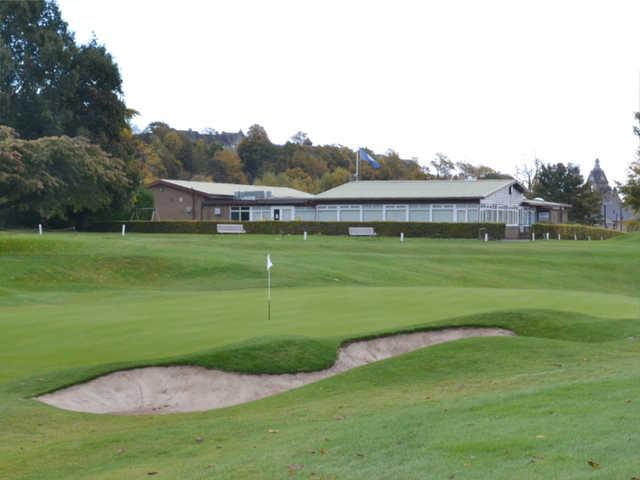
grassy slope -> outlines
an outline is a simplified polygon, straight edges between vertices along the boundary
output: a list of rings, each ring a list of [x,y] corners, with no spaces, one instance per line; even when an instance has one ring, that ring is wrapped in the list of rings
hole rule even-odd
[[[0,234],[0,365],[0,435],[0,478],[138,478],[157,470],[163,478],[288,478],[288,464],[305,464],[298,476],[315,478],[425,478],[510,478],[629,478],[640,473],[640,462],[632,460],[639,437],[632,427],[638,416],[637,384],[640,329],[638,288],[640,236],[601,242],[490,243],[410,240],[402,246],[392,239],[314,238],[304,244],[297,238],[265,237],[152,236],[64,235],[43,238]],[[113,363],[128,365],[173,361],[242,370],[289,371],[318,368],[332,361],[338,342],[354,337],[415,327],[452,324],[498,325],[516,330],[522,338],[473,339],[435,347],[363,368],[305,388],[251,404],[208,413],[141,418],[85,415],[59,411],[24,398],[114,368]],[[264,318],[264,253],[270,251],[274,259],[274,317],[268,325]],[[603,466],[595,470],[585,463],[592,458]]]

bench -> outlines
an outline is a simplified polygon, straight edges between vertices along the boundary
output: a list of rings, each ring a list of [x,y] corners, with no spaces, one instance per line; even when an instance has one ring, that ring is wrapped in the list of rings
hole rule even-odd
[[[246,233],[242,224],[216,224],[217,233],[222,234],[241,234]]]
[[[349,236],[376,236],[376,233],[373,227],[350,227],[348,228]]]

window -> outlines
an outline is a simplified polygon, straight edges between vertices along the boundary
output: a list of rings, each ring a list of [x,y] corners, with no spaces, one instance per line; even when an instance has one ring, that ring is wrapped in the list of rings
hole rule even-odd
[[[230,219],[237,221],[250,221],[250,207],[231,207],[231,212]]]
[[[178,200],[181,204],[183,202],[183,198],[181,195],[178,199]]]
[[[355,222],[360,222],[360,215],[361,207],[358,205],[340,205],[339,208],[340,217],[340,221]]]
[[[408,205],[384,205],[385,213],[385,220],[389,221],[406,222],[407,218]]]
[[[426,222],[429,220],[429,216],[430,206],[425,204],[412,204],[408,206],[409,210],[409,222]]]
[[[306,221],[315,221],[315,209],[312,207],[295,207],[295,220]]]
[[[317,211],[318,221],[333,221],[333,222],[337,221],[337,207],[332,205],[321,205],[317,207]]]
[[[363,211],[363,221],[367,222],[368,221],[383,221],[383,205],[377,205],[373,204],[371,205],[362,205]]]
[[[217,208],[214,208],[214,215],[219,216],[221,215],[221,209],[219,207],[215,207]]]
[[[432,205],[432,222],[454,222],[453,213],[453,205],[444,204],[446,205]]]

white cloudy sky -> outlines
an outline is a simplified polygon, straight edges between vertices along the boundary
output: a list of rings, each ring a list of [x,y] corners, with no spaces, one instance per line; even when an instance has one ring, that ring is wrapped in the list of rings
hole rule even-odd
[[[415,157],[426,164],[440,151],[454,160],[486,164],[511,174],[518,165],[537,156],[547,162],[575,162],[588,172],[597,156],[611,179],[623,180],[628,163],[633,160],[638,139],[632,135],[633,112],[638,110],[640,83],[639,0],[455,0],[447,1],[269,0],[170,1],[150,0],[59,0],[61,11],[79,41],[87,42],[93,31],[120,65],[127,104],[141,113],[135,123],[141,127],[156,119],[182,129],[246,130],[253,123],[264,125],[274,142],[283,142],[298,130],[306,131],[315,143],[339,143],[353,147],[365,145],[380,153],[392,148],[406,158]]]

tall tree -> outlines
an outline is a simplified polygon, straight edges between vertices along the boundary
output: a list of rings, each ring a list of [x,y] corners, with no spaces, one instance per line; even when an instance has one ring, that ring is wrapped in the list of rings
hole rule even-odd
[[[125,158],[127,151],[126,138],[127,121],[130,114],[122,99],[121,79],[118,68],[104,46],[99,45],[94,38],[88,45],[77,46],[54,0],[13,0],[0,3],[0,117],[0,122],[14,128],[22,138],[30,139],[57,135],[84,136],[99,144],[108,151]]]
[[[447,179],[452,177],[455,171],[455,166],[454,162],[449,159],[445,154],[441,153],[436,153],[435,159],[430,162],[434,169],[436,173],[436,178],[443,178]]]
[[[540,163],[533,185],[532,194],[548,201],[572,204],[572,208],[569,211],[569,219],[576,223],[595,224],[600,221],[601,201],[600,195],[591,189],[590,185],[585,183],[578,166],[570,163],[566,165],[562,163],[552,164],[546,164]]]

